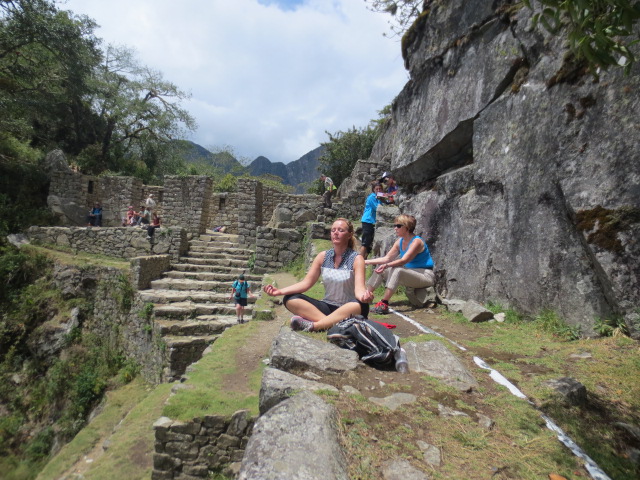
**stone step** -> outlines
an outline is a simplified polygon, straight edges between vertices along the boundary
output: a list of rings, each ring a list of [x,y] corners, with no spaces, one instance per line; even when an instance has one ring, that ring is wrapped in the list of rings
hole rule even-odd
[[[248,267],[234,267],[214,266],[207,264],[176,263],[171,265],[172,270],[186,272],[206,272],[224,274],[230,274],[236,277],[241,273],[247,275]]]
[[[152,289],[169,290],[182,290],[199,291],[220,292],[231,291],[231,283],[227,282],[200,280],[185,278],[163,278],[158,280],[154,280],[150,283]],[[260,286],[256,285],[255,291],[259,290]]]
[[[192,239],[189,243],[190,247],[206,247],[228,249],[245,249],[236,242],[213,240],[209,241],[205,239],[197,238],[199,239]]]
[[[156,320],[155,324],[159,326],[160,332],[163,336],[205,336],[219,334],[231,326],[238,324],[235,314],[234,316],[203,316],[188,320],[181,321],[169,320]]]
[[[189,301],[201,303],[223,303],[228,300],[228,294],[225,294],[213,292],[178,290],[155,289],[144,290],[139,292],[140,297],[144,302],[158,304],[166,304],[174,302],[187,302]]]
[[[198,237],[201,239],[205,239],[211,241],[226,241],[238,244],[239,235],[235,234],[215,232],[211,230],[207,230],[205,234],[202,234]]]
[[[238,275],[229,273],[201,271],[181,271],[174,270],[165,272],[164,277],[176,279],[191,279],[209,281],[227,282],[230,286],[237,279]],[[245,274],[245,280],[249,281],[252,287],[255,285],[259,287],[262,280],[262,275]]]
[[[235,304],[230,303],[196,303],[189,301],[183,302],[175,302],[167,304],[155,304],[154,314],[156,319],[164,319],[185,320],[189,319],[193,320],[197,318],[206,319],[201,316],[235,315]],[[253,308],[250,303],[245,309],[245,315],[249,317],[252,314]]]
[[[168,367],[164,372],[165,381],[172,381],[179,380],[186,370],[187,367],[201,358],[204,350],[218,338],[218,335],[190,336],[175,336],[169,335],[162,338],[167,347]]]
[[[248,259],[242,260],[237,260],[233,259],[225,260],[218,259],[204,258],[197,256],[188,256],[186,257],[182,257],[179,259],[180,263],[187,263],[197,265],[208,265],[212,267],[215,267],[215,271],[225,270],[230,267],[237,268],[244,268],[248,269]]]
[[[241,261],[246,263],[250,255],[238,254],[232,254],[224,252],[195,251],[192,249],[188,252],[187,257],[191,257],[211,259],[215,259],[222,262],[226,262],[228,260],[236,260]]]
[[[190,242],[190,250],[193,251],[221,252],[227,252],[231,254],[250,255],[253,251],[252,249],[239,247],[237,244],[232,244],[224,245],[217,243],[204,243],[200,241],[194,240]]]

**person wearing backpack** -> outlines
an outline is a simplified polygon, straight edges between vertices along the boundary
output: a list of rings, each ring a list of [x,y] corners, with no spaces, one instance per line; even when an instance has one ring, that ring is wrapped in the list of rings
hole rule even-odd
[[[371,293],[383,282],[385,282],[385,289],[382,299],[375,306],[373,312],[380,314],[385,314],[389,312],[389,300],[398,287],[402,285],[414,288],[425,288],[435,285],[434,263],[426,243],[420,236],[414,234],[416,223],[415,217],[408,215],[399,215],[394,222],[394,229],[398,238],[387,254],[383,257],[365,260],[365,264],[377,266],[367,282],[367,288]]]
[[[244,275],[240,274],[233,284],[230,299],[234,299],[237,318],[237,322],[240,324],[244,323],[244,310],[247,305],[247,300],[249,296],[254,297],[254,296],[251,292],[249,283],[245,279]]]

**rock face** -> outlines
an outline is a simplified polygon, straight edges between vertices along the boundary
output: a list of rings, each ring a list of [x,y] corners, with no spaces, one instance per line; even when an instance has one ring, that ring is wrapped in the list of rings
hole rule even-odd
[[[381,165],[389,162],[404,195],[399,205],[402,212],[415,215],[432,251],[438,270],[445,270],[449,297],[501,302],[529,315],[551,308],[571,324],[580,325],[584,334],[593,334],[594,319],[623,315],[634,337],[640,338],[640,316],[636,310],[640,302],[640,161],[640,131],[636,128],[640,110],[640,65],[636,64],[629,77],[616,70],[601,73],[599,82],[568,63],[562,35],[550,36],[530,26],[532,11],[508,1],[487,2],[454,0],[431,5],[431,11],[416,22],[404,39],[405,63],[412,77],[394,103],[392,117],[374,149],[370,161]]]
[[[247,445],[238,478],[239,480],[258,479],[270,480],[285,479],[316,480],[347,479],[347,463],[339,442],[338,418],[336,409],[309,392],[303,392],[279,404],[260,417],[254,426],[253,433]]]

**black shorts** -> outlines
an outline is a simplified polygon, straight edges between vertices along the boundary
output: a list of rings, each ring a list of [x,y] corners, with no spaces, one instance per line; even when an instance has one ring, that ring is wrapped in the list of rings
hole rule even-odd
[[[362,240],[361,242],[362,246],[366,248],[368,253],[370,252],[374,237],[375,231],[375,225],[367,222],[362,222]]]
[[[329,315],[339,308],[338,306],[314,299],[303,294],[294,294],[292,295],[285,295],[283,299],[283,303],[286,307],[287,302],[292,299],[301,299],[306,301],[312,304],[320,311],[325,315]],[[360,316],[361,315],[366,318],[368,317],[369,309],[369,304],[364,303],[357,301],[361,308]]]
[[[235,304],[238,304],[244,307],[248,306],[247,305],[247,298],[245,298],[234,296],[234,300]]]

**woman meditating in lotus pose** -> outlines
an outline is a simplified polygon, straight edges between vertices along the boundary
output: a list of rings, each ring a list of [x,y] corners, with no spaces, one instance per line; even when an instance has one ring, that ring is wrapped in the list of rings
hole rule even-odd
[[[408,215],[399,215],[395,220],[394,228],[398,239],[384,257],[366,260],[366,265],[377,265],[367,284],[367,289],[372,292],[384,281],[386,287],[381,301],[374,306],[374,313],[385,314],[389,312],[389,299],[400,285],[416,288],[432,287],[435,283],[435,276],[433,271],[434,263],[426,243],[423,239],[413,233],[416,225],[415,217]]]
[[[286,308],[295,315],[291,319],[292,330],[309,331],[325,330],[351,315],[368,315],[369,307],[368,303],[373,299],[373,295],[365,287],[365,269],[364,260],[354,249],[354,232],[353,225],[347,219],[339,218],[332,224],[331,235],[332,249],[322,252],[317,255],[304,279],[293,285],[280,289],[268,284],[262,289],[270,296],[284,295],[283,302]],[[321,275],[325,290],[324,300],[317,300],[304,295],[317,281]]]

